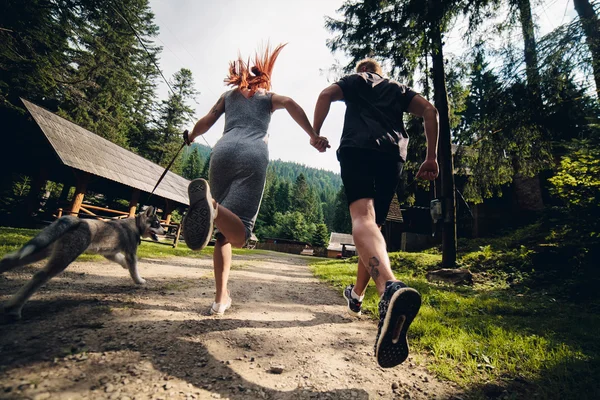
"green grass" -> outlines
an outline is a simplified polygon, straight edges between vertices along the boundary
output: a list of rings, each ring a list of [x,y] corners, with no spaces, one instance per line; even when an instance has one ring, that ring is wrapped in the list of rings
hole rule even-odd
[[[163,244],[146,241],[142,241],[138,249],[138,258],[162,258],[175,256],[188,257],[198,257],[202,258],[212,256],[213,247],[209,246],[201,251],[193,251],[181,242],[176,249],[168,244]],[[20,249],[25,243],[36,235],[40,230],[28,229],[0,227],[0,258],[6,254]],[[266,254],[265,250],[233,249],[233,255],[251,255]],[[83,254],[76,260],[81,261],[99,261],[105,259],[101,256],[92,254]]]
[[[565,303],[544,293],[520,293],[498,284],[477,284],[473,287],[458,287],[427,282],[423,272],[437,265],[440,255],[416,253],[391,253],[390,257],[396,277],[420,291],[423,296],[423,305],[409,332],[412,349],[430,356],[426,358],[427,368],[441,378],[456,382],[464,388],[469,398],[486,398],[490,385],[500,385],[516,398],[526,398],[533,393],[544,399],[595,398],[594,389],[600,391],[596,378],[600,373],[600,345],[598,339],[600,328],[600,316],[593,310]],[[357,260],[314,262],[311,267],[318,277],[340,289],[355,281]],[[375,288],[371,283],[366,292],[363,309],[378,319],[378,298]]]

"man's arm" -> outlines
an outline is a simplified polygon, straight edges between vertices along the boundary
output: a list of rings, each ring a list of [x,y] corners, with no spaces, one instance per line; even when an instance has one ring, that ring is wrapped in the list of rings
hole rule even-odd
[[[320,134],[320,130],[329,111],[331,103],[335,101],[344,100],[343,92],[340,86],[336,84],[332,84],[321,92],[318,98],[315,108],[313,121],[313,125],[314,131],[318,134]]]
[[[438,111],[431,103],[418,94],[410,102],[407,111],[413,115],[424,118],[424,127],[427,144],[427,155],[425,160],[418,171],[417,176],[427,180],[433,180],[438,176],[439,170],[437,159],[437,153],[439,129],[438,124]]]
[[[286,109],[295,122],[310,136],[310,141],[311,145],[321,152],[325,152],[328,147],[330,147],[326,138],[321,138],[313,129],[304,111],[294,100],[289,97],[273,94],[272,97],[272,110],[274,111],[280,109]]]

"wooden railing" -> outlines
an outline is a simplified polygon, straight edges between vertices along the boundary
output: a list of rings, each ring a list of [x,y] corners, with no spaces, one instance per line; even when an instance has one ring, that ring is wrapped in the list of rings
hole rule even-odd
[[[69,209],[58,208],[57,213],[53,216],[59,218],[66,214],[67,215],[72,215],[80,217],[84,217],[97,219],[105,221],[128,218],[130,213],[103,207],[96,206],[89,204],[82,204],[78,213],[72,213]],[[161,220],[161,226],[166,229],[175,228],[175,234],[166,234],[165,236],[173,238],[173,242],[156,242],[149,240],[143,240],[146,241],[162,244],[170,245],[174,248],[177,247],[181,233],[181,224],[170,222],[168,224],[166,220]],[[100,212],[110,214],[116,214],[113,216],[106,216],[98,215],[99,210]]]

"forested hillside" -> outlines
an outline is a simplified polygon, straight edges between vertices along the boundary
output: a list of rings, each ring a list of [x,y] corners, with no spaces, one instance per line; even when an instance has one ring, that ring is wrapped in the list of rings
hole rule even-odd
[[[342,214],[347,214],[347,207],[340,191],[342,183],[340,175],[334,172],[317,169],[296,163],[279,160],[270,161],[267,173],[267,180],[262,205],[257,219],[256,234],[260,237],[275,237],[319,243],[323,243],[331,230],[348,232],[349,227],[335,221],[346,221]],[[210,147],[195,143],[185,150],[182,163],[183,176],[189,179],[200,177],[208,178],[208,166],[210,154]],[[318,238],[312,239],[316,233]]]

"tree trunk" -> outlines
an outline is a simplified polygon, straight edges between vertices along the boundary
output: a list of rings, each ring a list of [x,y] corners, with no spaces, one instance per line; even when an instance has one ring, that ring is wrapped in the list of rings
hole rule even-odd
[[[538,115],[542,108],[542,100],[540,86],[541,81],[538,66],[536,42],[531,10],[530,0],[516,0],[519,11],[520,19],[524,41],[524,52],[526,67],[526,72],[529,94],[532,104],[536,109],[534,115]]]
[[[516,203],[518,209],[526,213],[530,211],[538,211],[542,210],[544,206],[542,198],[542,192],[539,174],[532,177],[527,177],[517,173],[513,178],[513,185]],[[516,218],[522,219],[522,215],[516,213]]]
[[[541,120],[543,105],[540,86],[541,82],[538,65],[536,42],[530,0],[514,0],[519,10],[519,14],[524,40],[524,55],[526,66],[526,70],[528,93],[532,110],[533,121],[542,127]],[[531,178],[521,176],[518,170],[513,178],[518,207],[522,210],[531,211],[538,211],[543,209],[543,204],[541,187],[539,174]]]
[[[443,48],[439,19],[432,22],[431,28],[432,50],[434,102],[439,114],[439,132],[438,155],[440,163],[441,191],[441,199],[443,203],[444,211],[442,237],[442,267],[447,268],[453,268],[456,262],[457,250],[456,219],[456,209],[454,171],[451,142],[448,99],[445,78]]]
[[[597,16],[593,7],[589,0],[574,0],[574,7],[578,14],[584,31],[586,35],[586,39],[592,58],[592,64],[596,89],[596,93],[599,100],[600,100],[600,21]]]

